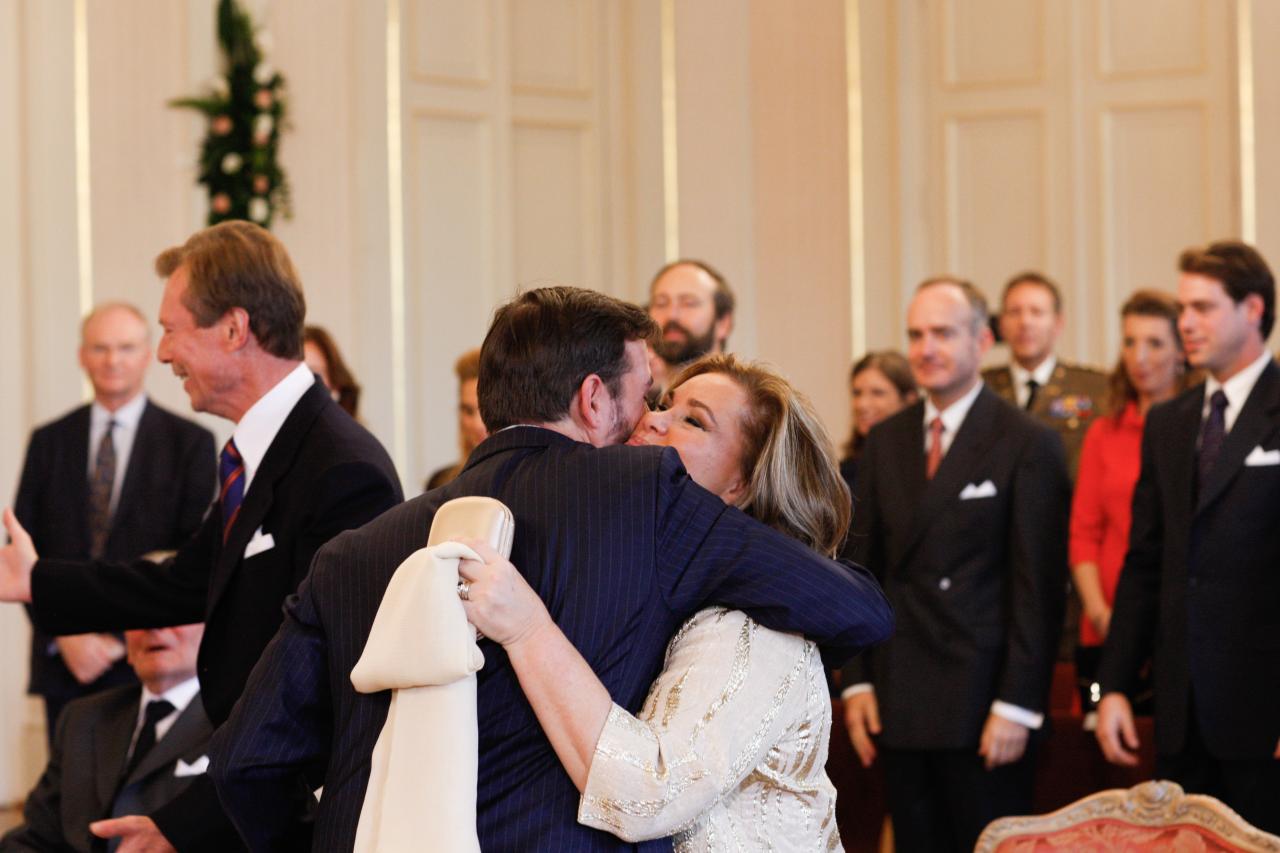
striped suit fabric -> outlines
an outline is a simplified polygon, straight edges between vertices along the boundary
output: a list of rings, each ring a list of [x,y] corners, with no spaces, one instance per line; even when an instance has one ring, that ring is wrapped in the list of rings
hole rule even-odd
[[[693,483],[670,448],[591,447],[538,427],[515,427],[492,436],[474,452],[460,478],[336,539],[319,552],[310,577],[286,608],[286,621],[257,666],[244,697],[211,748],[213,775],[223,802],[252,850],[296,848],[311,829],[292,820],[287,804],[300,779],[325,788],[314,825],[313,850],[351,849],[368,780],[370,756],[388,711],[389,693],[358,695],[348,682],[390,578],[403,558],[424,545],[435,510],[447,499],[482,494],[505,502],[517,518],[512,560],[541,596],[553,617],[622,706],[637,711],[659,669],[668,638],[687,617],[711,602],[743,610],[770,627],[803,632],[821,643],[832,663],[888,636],[892,614],[875,581],[866,572],[823,559],[794,540],[758,524]],[[665,850],[668,839],[633,845],[576,823],[578,793],[540,729],[501,647],[486,640],[479,680],[480,754],[477,821],[482,848],[487,851]],[[423,797],[449,779],[423,779]]]

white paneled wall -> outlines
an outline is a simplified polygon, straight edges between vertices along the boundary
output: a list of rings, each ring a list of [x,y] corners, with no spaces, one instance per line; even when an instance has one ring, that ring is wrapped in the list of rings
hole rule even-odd
[[[873,250],[875,269],[899,272],[897,282],[880,282],[898,303],[897,327],[880,332],[880,345],[902,346],[901,319],[913,285],[926,275],[949,271],[975,280],[995,303],[1005,279],[1022,268],[1039,268],[1060,281],[1067,295],[1066,354],[1088,361],[1110,364],[1118,339],[1117,307],[1136,287],[1173,287],[1177,252],[1189,245],[1240,233],[1236,93],[1235,4],[1195,0],[1090,0],[1076,3],[1057,0],[897,0],[891,4],[864,3],[878,33],[892,33],[896,47],[869,75],[876,90],[894,103],[873,107],[874,115],[897,123],[898,133],[871,151],[895,147],[901,165],[896,182],[874,184],[869,200],[901,211],[896,248]]]
[[[627,160],[612,155],[614,140],[627,138],[630,123],[625,113],[613,108],[622,71],[620,5],[599,0],[483,0],[405,0],[403,9],[406,290],[409,365],[406,476],[416,488],[431,470],[457,457],[452,415],[456,384],[451,367],[459,354],[480,344],[494,308],[521,288],[555,283],[590,287],[630,295],[629,282],[617,274],[632,252],[627,231],[614,223],[626,218]]]

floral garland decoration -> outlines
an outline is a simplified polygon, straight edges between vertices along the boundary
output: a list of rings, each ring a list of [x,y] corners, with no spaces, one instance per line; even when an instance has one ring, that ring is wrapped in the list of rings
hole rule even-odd
[[[291,216],[289,184],[277,157],[280,135],[286,118],[285,80],[265,59],[257,43],[252,20],[235,0],[219,0],[217,15],[217,37],[224,56],[224,74],[214,79],[207,95],[172,99],[169,106],[194,109],[205,115],[209,126],[201,147],[197,182],[207,188],[209,200],[208,225],[213,225],[226,220],[247,219],[269,228],[276,215]]]

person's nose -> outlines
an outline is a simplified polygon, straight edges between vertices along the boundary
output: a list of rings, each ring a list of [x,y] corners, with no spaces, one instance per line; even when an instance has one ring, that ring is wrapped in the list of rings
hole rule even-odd
[[[643,432],[650,433],[660,436],[664,436],[667,431],[669,423],[669,417],[668,412],[664,411],[649,410],[642,416],[639,427]]]

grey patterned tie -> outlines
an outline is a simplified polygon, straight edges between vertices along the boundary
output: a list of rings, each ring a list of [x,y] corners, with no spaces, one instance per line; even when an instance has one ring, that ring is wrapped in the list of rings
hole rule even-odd
[[[89,513],[90,557],[94,559],[101,557],[109,534],[111,521],[110,504],[115,477],[116,457],[112,434],[116,425],[113,419],[108,423],[106,431],[98,446],[93,473],[89,486]]]

